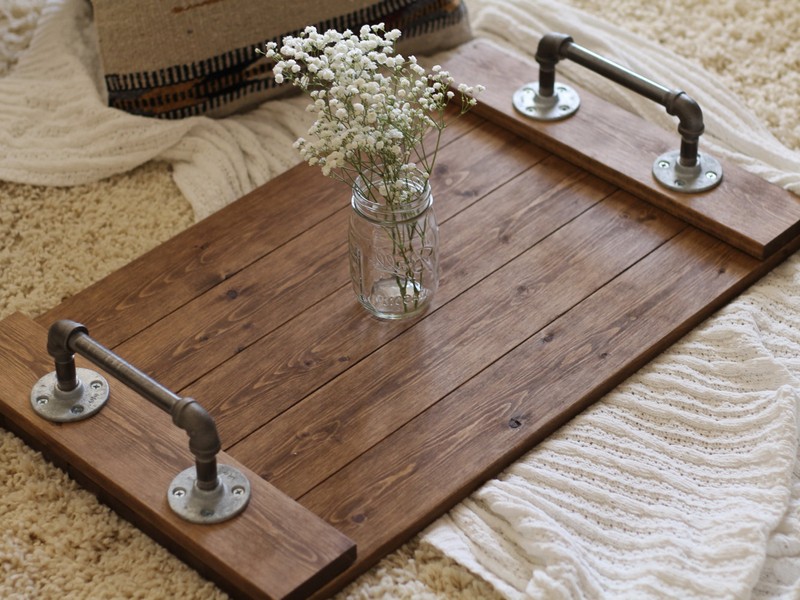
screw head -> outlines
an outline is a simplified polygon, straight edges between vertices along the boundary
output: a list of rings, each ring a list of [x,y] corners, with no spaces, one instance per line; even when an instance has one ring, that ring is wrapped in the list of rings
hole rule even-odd
[[[46,405],[49,401],[48,397],[44,396],[41,396],[37,397],[36,402],[39,405]]]
[[[714,180],[718,177],[716,173],[712,171],[709,171],[705,173],[705,177],[710,180]]]
[[[182,497],[186,495],[186,491],[185,489],[180,487],[175,487],[172,491],[173,496],[178,497]]]
[[[663,160],[658,162],[658,167],[664,169],[669,168],[670,164],[668,161],[665,161]]]
[[[83,413],[85,409],[84,406],[80,405],[75,405],[70,408],[70,412],[73,414],[79,414]]]
[[[241,486],[235,486],[232,490],[232,494],[239,496],[243,495],[245,493],[245,489]]]

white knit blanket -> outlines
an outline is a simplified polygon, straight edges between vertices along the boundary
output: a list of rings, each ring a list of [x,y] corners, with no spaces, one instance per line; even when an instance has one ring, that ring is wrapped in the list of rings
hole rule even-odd
[[[426,531],[423,538],[488,581],[509,598],[800,598],[800,469],[797,464],[800,372],[800,258],[796,255],[657,359],[552,436]],[[290,143],[307,129],[303,98],[271,102],[247,114],[216,121],[201,117],[172,122],[135,117],[106,107],[88,4],[83,0],[39,0],[45,8],[28,46],[24,19],[0,45],[0,111],[0,179],[53,186],[91,182],[159,158],[173,163],[175,180],[201,219],[300,161]],[[530,58],[542,33],[558,30],[573,35],[578,42],[664,84],[686,90],[703,106],[707,130],[701,142],[707,151],[732,160],[775,183],[800,192],[800,157],[779,144],[716,78],[659,47],[552,0],[467,0],[475,32]],[[567,63],[560,74],[674,132],[676,125],[662,108]],[[7,59],[17,46],[25,48],[14,65]],[[2,16],[13,21],[15,0],[7,0],[10,8]]]

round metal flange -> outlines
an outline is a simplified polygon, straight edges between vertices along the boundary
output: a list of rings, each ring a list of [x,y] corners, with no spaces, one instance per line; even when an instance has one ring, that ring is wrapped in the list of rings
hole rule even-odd
[[[192,523],[210,524],[223,522],[241,513],[249,502],[251,490],[249,481],[239,470],[228,465],[219,465],[217,471],[219,485],[213,490],[207,491],[199,489],[196,485],[196,470],[193,466],[178,474],[171,483],[168,492],[168,502],[170,507],[178,516]]]
[[[70,422],[83,420],[95,414],[102,408],[109,398],[109,385],[105,378],[93,370],[82,368],[76,368],[78,386],[70,392],[64,392],[58,388],[56,372],[52,372],[41,378],[33,387],[30,399],[33,410],[44,419],[54,422]]]
[[[665,187],[671,190],[687,193],[696,193],[709,190],[720,184],[723,176],[722,167],[718,160],[708,155],[698,153],[697,164],[693,167],[684,167],[679,163],[680,151],[673,151],[661,155],[654,162],[652,172],[656,180]]]
[[[547,121],[556,121],[570,116],[576,112],[580,105],[580,98],[577,92],[571,87],[561,83],[556,83],[554,88],[555,92],[553,96],[540,96],[539,91],[539,82],[533,82],[523,86],[516,91],[513,96],[513,104],[516,110],[526,116],[536,120]]]

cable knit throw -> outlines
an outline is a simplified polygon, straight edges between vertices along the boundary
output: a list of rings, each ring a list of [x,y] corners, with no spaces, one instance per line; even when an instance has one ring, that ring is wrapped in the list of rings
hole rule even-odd
[[[797,464],[800,372],[800,258],[796,254],[767,278],[556,433],[430,528],[424,538],[487,580],[509,598],[565,599],[572,598],[800,598],[800,468]],[[539,31],[564,31],[603,56],[614,56],[634,71],[691,92],[704,109],[707,131],[701,144],[777,184],[800,193],[800,157],[773,139],[721,82],[636,36],[578,13],[540,2],[537,12],[521,1],[473,3],[473,28],[509,47],[535,48]],[[623,91],[566,60],[561,73],[652,121],[674,128],[661,107]]]
[[[800,470],[797,465],[800,369],[800,256],[794,256],[591,408],[580,415],[428,529],[423,538],[488,581],[507,598],[800,598]],[[172,163],[175,179],[200,219],[300,161],[290,145],[306,128],[303,98],[270,102],[249,113],[215,121],[201,116],[169,122],[132,116],[106,107],[89,4],[83,0],[40,1],[42,12],[8,9],[2,16],[17,24],[3,41],[0,86],[0,178],[24,183],[69,185],[94,181],[158,158]],[[780,185],[800,193],[800,155],[785,148],[733,97],[722,82],[658,46],[553,0],[468,0],[474,32],[531,59],[540,35],[551,30],[570,33],[577,42],[671,87],[684,89],[703,106],[707,131],[700,142],[712,152]],[[674,132],[675,124],[662,108],[597,78],[576,65],[564,64],[558,72],[568,79]],[[28,47],[26,20],[40,19]],[[28,48],[15,57],[13,44]]]
[[[760,597],[793,599],[800,597],[800,472],[797,467],[797,436],[800,334],[800,260],[795,257],[755,289],[747,293],[542,444],[451,512],[426,533],[429,541],[488,580],[510,598],[735,598]]]
[[[306,131],[305,99],[299,97],[277,102],[269,102],[250,112],[219,120],[198,116],[170,122],[135,116],[107,107],[90,4],[84,0],[52,0],[46,4],[29,48],[12,71],[0,81],[0,179],[24,183],[48,185],[73,185],[91,182],[131,169],[155,158],[172,162],[175,182],[191,203],[199,220],[300,162],[290,144]],[[475,34],[492,39],[513,50],[531,56],[542,33],[563,30],[575,36],[578,42],[656,80],[687,90],[703,106],[707,131],[702,140],[711,153],[740,162],[750,170],[785,187],[797,186],[800,179],[800,164],[715,78],[693,72],[693,66],[677,57],[666,55],[661,48],[551,0],[475,0],[467,2]],[[567,64],[559,72],[579,84],[590,83],[590,90],[674,131],[672,119],[656,105]]]

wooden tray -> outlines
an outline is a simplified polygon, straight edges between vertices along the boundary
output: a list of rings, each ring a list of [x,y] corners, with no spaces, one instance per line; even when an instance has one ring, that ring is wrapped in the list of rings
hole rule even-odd
[[[371,318],[357,305],[349,284],[346,242],[349,192],[304,165],[295,168],[38,318],[36,325],[18,314],[0,324],[0,357],[16,374],[13,388],[0,391],[0,407],[8,425],[60,461],[121,512],[236,595],[270,597],[302,596],[318,586],[320,598],[341,588],[640,367],[798,247],[799,199],[726,163],[722,186],[692,198],[661,190],[648,174],[652,158],[678,144],[677,138],[581,91],[581,111],[565,122],[543,125],[518,116],[511,107],[512,91],[536,77],[536,66],[513,59],[481,42],[465,46],[447,66],[459,81],[482,82],[489,88],[480,110],[449,126],[432,183],[442,240],[442,282],[431,311],[412,323],[386,323]],[[87,324],[92,336],[176,392],[198,399],[215,417],[225,448],[224,460],[243,465],[255,480],[254,511],[207,531],[181,522],[170,513],[163,498],[169,477],[190,462],[184,443],[164,417],[142,418],[143,399],[114,385],[110,405],[86,423],[64,426],[42,423],[26,404],[31,385],[50,369],[41,329],[61,317]],[[127,447],[162,445],[158,461],[143,459],[159,477],[141,476]],[[265,536],[241,549],[231,544],[243,527],[261,530]],[[292,569],[270,549],[289,547],[300,567]],[[86,439],[102,439],[109,453],[96,453]],[[484,65],[508,65],[502,72]]]

